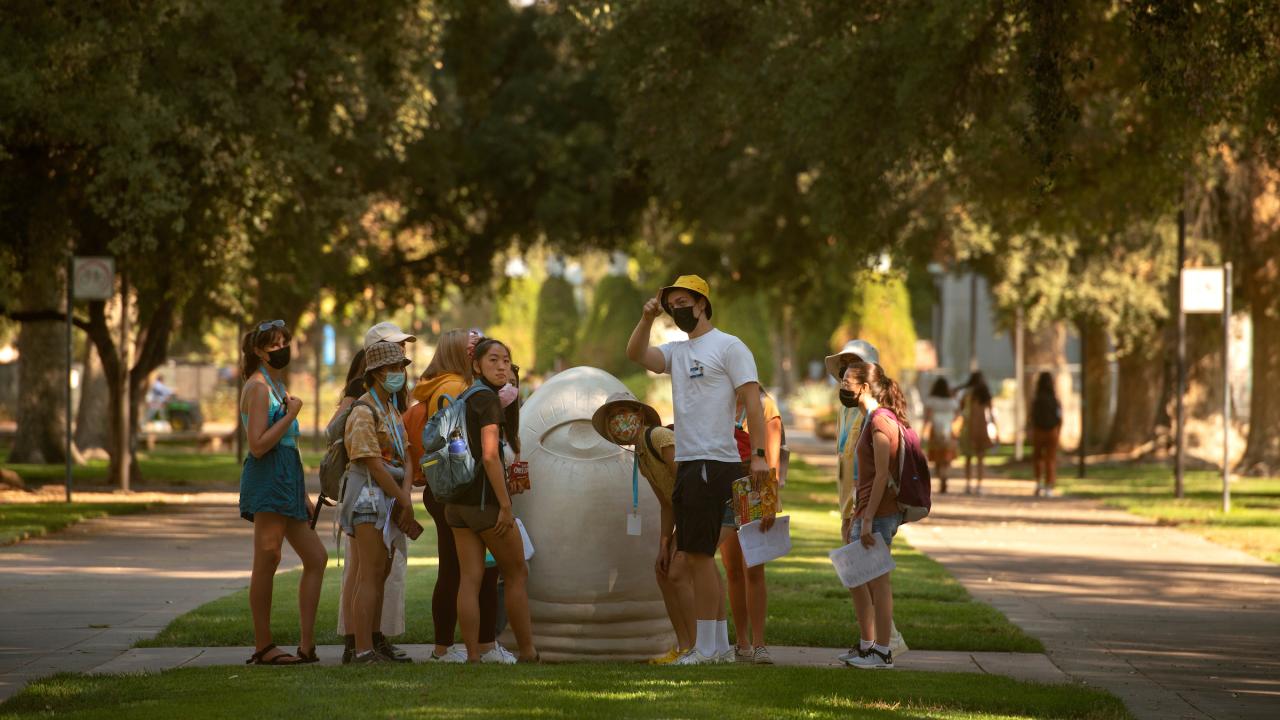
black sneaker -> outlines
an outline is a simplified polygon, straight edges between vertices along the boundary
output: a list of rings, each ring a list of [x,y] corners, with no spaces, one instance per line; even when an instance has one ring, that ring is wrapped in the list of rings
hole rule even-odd
[[[376,664],[391,662],[376,650],[371,650],[364,653],[354,653],[352,659],[349,664],[353,665]]]
[[[411,663],[413,662],[408,653],[389,642],[387,638],[380,633],[375,633],[373,643],[374,649],[386,659],[393,662],[404,663]]]

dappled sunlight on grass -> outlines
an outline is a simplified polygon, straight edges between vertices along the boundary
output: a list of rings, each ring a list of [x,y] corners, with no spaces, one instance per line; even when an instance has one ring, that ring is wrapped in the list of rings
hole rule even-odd
[[[701,718],[766,717],[783,719],[869,717],[924,718],[1077,718],[1083,720],[1118,720],[1127,716],[1117,699],[1079,686],[1038,686],[995,676],[907,672],[871,673],[815,668],[717,666],[706,668],[566,664],[534,666],[408,666],[280,668],[187,668],[156,674],[115,677],[59,676],[34,683],[0,709],[0,718],[16,720],[56,714],[61,719],[271,717],[285,714],[296,717],[438,718],[453,717],[534,717]]]

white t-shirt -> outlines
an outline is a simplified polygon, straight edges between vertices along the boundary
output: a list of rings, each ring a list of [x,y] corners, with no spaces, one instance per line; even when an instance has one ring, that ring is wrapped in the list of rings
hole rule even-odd
[[[924,402],[925,408],[932,411],[933,415],[932,420],[933,425],[949,437],[950,427],[957,413],[958,408],[955,399],[930,396]]]
[[[758,383],[757,370],[752,353],[740,339],[713,328],[706,334],[695,339],[669,343],[659,346],[666,362],[666,371],[672,375],[672,391],[675,416],[676,462],[707,460],[738,463],[740,459],[734,433],[736,418],[736,389],[747,383]]]

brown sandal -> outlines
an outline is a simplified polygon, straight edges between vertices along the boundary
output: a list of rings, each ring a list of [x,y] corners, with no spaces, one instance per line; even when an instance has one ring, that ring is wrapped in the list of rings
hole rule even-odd
[[[302,664],[298,657],[282,651],[277,655],[268,660],[264,659],[267,654],[273,650],[279,649],[275,644],[271,644],[266,647],[254,653],[246,662],[247,665],[263,665],[284,666]]]
[[[299,664],[309,664],[318,663],[319,659],[316,647],[314,645],[310,651],[311,652],[305,651],[300,645],[297,650],[296,655],[299,659]]]

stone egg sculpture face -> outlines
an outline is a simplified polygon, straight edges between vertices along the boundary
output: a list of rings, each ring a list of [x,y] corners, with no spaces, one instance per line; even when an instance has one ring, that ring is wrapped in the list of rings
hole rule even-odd
[[[546,660],[646,660],[663,654],[673,645],[674,637],[654,575],[659,529],[659,505],[644,476],[639,477],[640,536],[627,535],[627,515],[632,509],[632,454],[595,433],[590,417],[610,394],[627,390],[613,375],[595,368],[577,367],[556,375],[537,390],[521,408],[521,435],[523,458],[529,462],[531,490],[512,499],[514,511],[525,525],[536,551],[529,564],[528,590],[535,642]],[[509,630],[503,642],[511,642]]]

